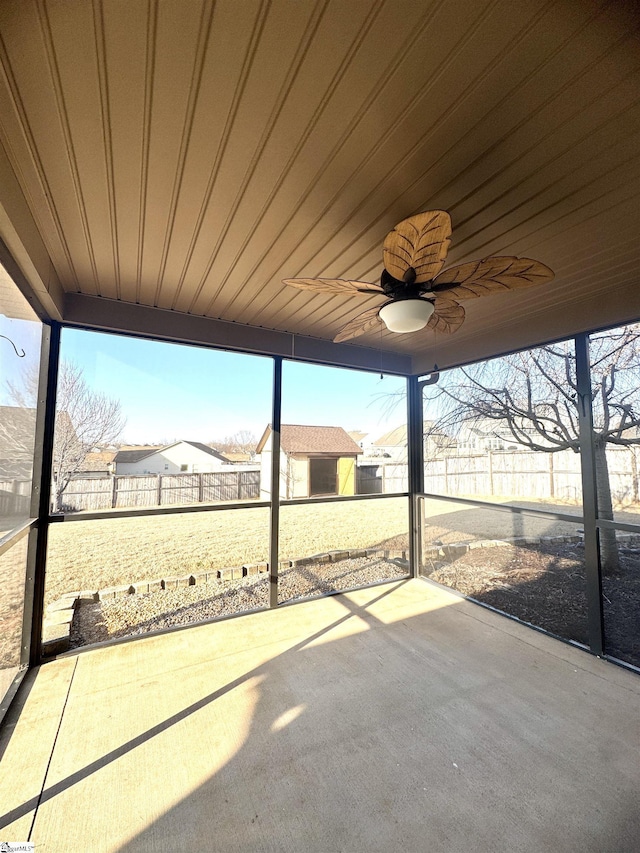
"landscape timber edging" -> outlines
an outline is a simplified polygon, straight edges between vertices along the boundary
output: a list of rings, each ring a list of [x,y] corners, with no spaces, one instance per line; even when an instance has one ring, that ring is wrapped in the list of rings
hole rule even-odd
[[[95,590],[76,591],[67,593],[47,606],[43,622],[42,641],[42,655],[47,659],[70,650],[71,631],[75,610],[81,601],[96,602],[107,601],[134,594],[144,594],[217,581],[228,583],[253,575],[269,573],[269,563],[262,561],[256,563],[192,573],[184,576],[170,576]],[[344,559],[382,555],[386,559],[407,560],[407,551],[400,549],[360,549],[335,550],[297,559],[281,561],[278,567],[282,570],[320,563],[337,562]]]

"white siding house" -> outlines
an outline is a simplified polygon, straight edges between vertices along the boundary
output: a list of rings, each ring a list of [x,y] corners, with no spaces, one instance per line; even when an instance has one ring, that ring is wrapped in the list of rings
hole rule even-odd
[[[407,464],[408,452],[407,425],[403,424],[390,431],[371,443],[368,450],[367,457],[374,459],[381,457],[389,464]],[[434,428],[434,422],[425,420],[423,424],[423,452],[426,459],[438,456],[448,455],[453,452],[456,444],[455,440],[440,430]],[[368,464],[369,459],[362,458],[359,463]]]
[[[115,458],[116,474],[165,474],[169,475],[183,473],[207,473],[230,469],[230,465],[227,459],[215,450],[199,442],[180,441],[168,446],[135,450],[120,450]]]

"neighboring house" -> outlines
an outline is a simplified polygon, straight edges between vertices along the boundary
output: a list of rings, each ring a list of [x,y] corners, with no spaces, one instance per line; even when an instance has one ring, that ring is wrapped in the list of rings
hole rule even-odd
[[[380,456],[380,452],[373,448],[374,434],[360,431],[351,431],[347,434],[358,444],[362,451],[362,455],[358,460],[358,464],[361,464],[363,456],[364,457]]]
[[[16,406],[0,406],[0,515],[6,515],[28,513],[34,457],[34,448],[36,425],[36,408]],[[56,430],[60,429],[78,445],[77,439],[68,412],[59,412],[56,417]],[[58,475],[54,468],[54,478]]]
[[[0,481],[17,481],[31,482],[33,464],[36,417],[36,409],[16,406],[0,406]]]
[[[282,425],[280,436],[280,496],[285,499],[329,495],[355,495],[355,466],[358,455],[362,452],[359,446],[341,427],[327,426]],[[271,490],[272,428],[268,425],[255,450],[261,457],[261,496],[269,495]]]
[[[96,478],[109,476],[115,472],[115,458],[118,451],[114,450],[93,450],[88,453],[83,461],[81,469],[73,476],[78,479],[85,478]]]
[[[386,433],[376,440],[371,443],[368,455],[373,458],[383,458],[395,463],[407,463],[407,430],[406,425],[401,425]]]
[[[365,452],[369,437],[369,434],[361,431],[349,431],[348,433],[349,437],[353,439],[363,452]]]
[[[167,446],[123,449],[115,455],[115,474],[141,475],[148,474],[207,473],[228,469],[228,460],[221,454],[203,443],[184,441],[179,441]]]
[[[500,421],[487,418],[480,418],[475,420],[470,420],[463,423],[458,434],[458,453],[463,455],[470,453],[485,453],[489,451],[523,450],[523,445],[516,442],[507,425]]]
[[[449,456],[456,453],[457,444],[457,440],[447,433],[435,427],[435,422],[428,420],[423,421],[423,431],[424,443],[423,448],[425,460],[436,458],[441,458],[444,456]]]
[[[389,463],[407,464],[407,425],[403,424],[388,432],[372,443],[368,454],[370,458],[383,458]],[[455,440],[440,430],[435,430],[432,421],[423,421],[424,449],[424,459],[432,458],[450,453],[456,444]]]
[[[231,464],[236,466],[241,465],[247,465],[252,464],[255,460],[255,452],[243,451],[225,451],[221,453],[225,459]]]

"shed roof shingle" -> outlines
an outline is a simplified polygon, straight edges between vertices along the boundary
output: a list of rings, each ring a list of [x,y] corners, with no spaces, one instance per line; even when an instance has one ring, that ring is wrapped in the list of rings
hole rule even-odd
[[[288,425],[284,423],[281,427],[280,445],[283,452],[287,453],[325,453],[349,455],[354,455],[362,453],[361,449],[342,427],[328,426]],[[271,424],[266,429],[257,447],[257,453],[261,452],[271,432]]]

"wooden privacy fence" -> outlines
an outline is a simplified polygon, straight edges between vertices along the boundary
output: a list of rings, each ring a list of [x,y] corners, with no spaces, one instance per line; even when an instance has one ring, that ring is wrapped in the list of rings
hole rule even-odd
[[[428,460],[425,465],[425,492],[485,496],[501,495],[517,497],[550,498],[572,501],[580,499],[581,487],[580,456],[572,451],[561,451],[555,454],[529,451],[490,451],[485,453]]]
[[[427,460],[425,464],[425,492],[455,495],[500,495],[516,497],[551,498],[564,501],[580,501],[582,493],[580,455],[570,450],[549,453],[524,451],[497,451]],[[613,499],[615,503],[635,503],[639,502],[637,453],[636,448],[609,446],[607,452],[610,486]]]
[[[524,451],[500,451],[426,459],[425,464],[425,491],[432,494],[477,496],[503,496],[560,500],[571,502],[580,500],[582,492],[581,481],[580,456],[570,450],[553,453]],[[607,452],[610,486],[614,502],[618,504],[640,503],[640,473],[638,463],[640,448],[608,446]],[[356,480],[357,494],[368,494],[402,492],[408,490],[407,464],[382,462],[358,466]]]
[[[364,465],[356,467],[356,493],[361,495],[368,494],[383,494],[399,492],[404,492],[408,490],[408,468],[406,464],[385,464]]]
[[[11,516],[15,515],[24,516],[28,516],[30,511],[31,489],[31,480],[23,480],[14,479],[0,481],[0,516]]]
[[[96,510],[114,508],[191,504],[201,502],[214,502],[259,499],[260,471],[256,469],[224,472],[200,473],[183,473],[172,475],[119,475],[71,480],[63,495],[63,511]]]

